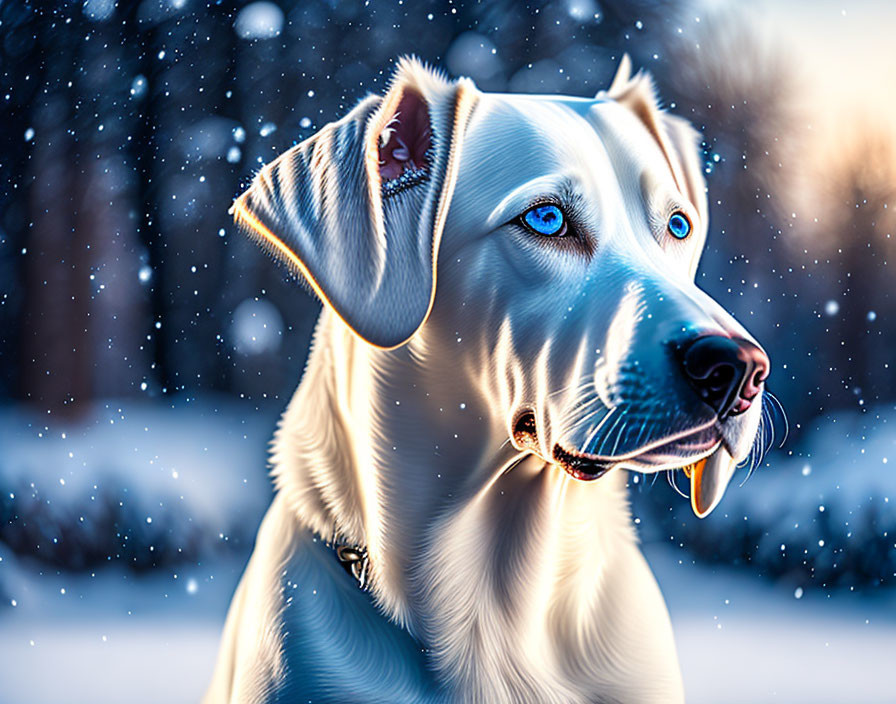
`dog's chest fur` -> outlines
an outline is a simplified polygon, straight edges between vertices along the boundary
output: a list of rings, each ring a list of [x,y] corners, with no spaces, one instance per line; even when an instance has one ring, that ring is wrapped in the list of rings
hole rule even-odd
[[[667,614],[656,584],[635,544],[621,472],[605,477],[595,486],[572,481],[566,474],[529,457],[507,473],[500,473],[500,441],[483,421],[462,427],[467,436],[462,449],[452,449],[446,440],[422,437],[427,423],[408,424],[409,418],[421,417],[412,392],[395,399],[399,387],[374,380],[401,378],[408,389],[416,386],[411,365],[398,374],[380,361],[372,368],[369,353],[330,316],[323,314],[306,375],[281,424],[274,453],[275,473],[279,492],[260,531],[256,549],[231,608],[215,680],[207,701],[264,701],[667,702],[681,700],[681,688]],[[371,593],[363,593],[339,565],[327,542],[335,539],[369,547],[373,577]],[[468,410],[476,417],[475,398],[470,395]]]

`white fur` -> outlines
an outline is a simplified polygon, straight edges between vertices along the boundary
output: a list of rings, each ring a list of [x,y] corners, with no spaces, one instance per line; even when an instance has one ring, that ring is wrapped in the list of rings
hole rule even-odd
[[[676,370],[664,344],[684,332],[722,330],[747,338],[747,333],[692,283],[706,231],[705,193],[690,128],[658,110],[647,78],[625,74],[601,100],[481,94],[470,83],[450,83],[407,61],[382,102],[371,98],[317,143],[301,145],[264,170],[237,206],[237,214],[275,253],[307,277],[325,300],[305,375],[278,428],[272,459],[277,492],[228,615],[219,660],[206,702],[681,702],[683,694],[671,628],[662,596],[638,548],[626,497],[624,469],[615,469],[594,482],[577,481],[550,460],[555,442],[577,449],[591,436],[633,468],[645,471],[685,463],[679,456],[653,468],[637,466],[636,450],[712,420]],[[312,203],[282,204],[300,185],[282,179],[320,179],[320,173],[340,173],[322,144],[357,138],[361,153],[377,143],[402,90],[420,90],[432,110],[438,149],[431,182],[387,202],[338,194],[345,212],[326,220],[313,206],[336,198],[323,178]],[[590,246],[570,247],[539,239],[510,223],[538,197],[563,192]],[[716,431],[736,461],[747,455],[758,421],[758,402],[750,412],[717,425]],[[336,562],[331,541],[368,547],[371,589],[364,594]],[[518,412],[528,407],[538,419],[538,451],[508,441]],[[673,208],[687,212],[696,229],[688,241],[669,241],[663,224]],[[340,217],[353,219],[354,245],[330,252],[339,242]],[[429,266],[432,272],[390,280],[383,272]],[[364,273],[368,256],[376,262],[376,285]],[[374,237],[357,235],[368,221]],[[346,292],[356,272],[360,290]],[[374,314],[390,320],[358,321]]]

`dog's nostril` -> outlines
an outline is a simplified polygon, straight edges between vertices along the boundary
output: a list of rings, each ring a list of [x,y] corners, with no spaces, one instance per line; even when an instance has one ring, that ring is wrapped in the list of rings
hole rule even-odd
[[[707,379],[706,391],[719,391],[726,390],[731,384],[736,372],[733,366],[726,364],[718,364],[711,372]]]
[[[764,370],[760,369],[755,373],[750,381],[744,388],[742,391],[742,396],[747,399],[755,398],[758,394],[760,385],[764,382],[766,374]]]
[[[750,401],[758,395],[760,386],[767,376],[769,367],[768,358],[758,346],[746,340],[737,340],[721,335],[699,337],[684,349],[680,360],[686,378],[704,402],[714,409],[720,418],[743,412],[749,407]]]

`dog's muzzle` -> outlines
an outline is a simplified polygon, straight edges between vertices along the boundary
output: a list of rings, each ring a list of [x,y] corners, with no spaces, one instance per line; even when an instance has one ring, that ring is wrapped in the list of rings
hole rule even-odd
[[[670,346],[673,362],[696,395],[687,399],[687,403],[705,403],[703,417],[710,420],[684,431],[672,434],[623,454],[604,456],[555,443],[546,461],[561,467],[572,477],[581,481],[597,480],[611,470],[619,468],[643,472],[666,470],[682,470],[691,483],[690,500],[694,513],[701,518],[709,514],[720,501],[737,465],[723,433],[725,423],[747,411],[759,396],[769,373],[770,363],[764,351],[752,341],[720,334],[704,335]],[[538,422],[533,411],[524,410],[513,425],[512,438],[515,446],[522,451],[540,455],[545,451],[540,446]]]

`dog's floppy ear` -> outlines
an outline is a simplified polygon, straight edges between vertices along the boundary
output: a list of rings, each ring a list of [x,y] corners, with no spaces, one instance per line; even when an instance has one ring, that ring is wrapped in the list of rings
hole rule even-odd
[[[686,120],[667,113],[661,109],[652,77],[648,72],[640,71],[632,78],[632,62],[626,53],[622,58],[609,90],[598,93],[598,97],[611,99],[628,109],[637,116],[660,146],[681,193],[687,197],[694,206],[704,224],[707,219],[707,204],[706,189],[698,154],[699,135]]]
[[[435,295],[436,261],[445,218],[454,187],[466,123],[477,91],[467,79],[449,82],[414,59],[401,60],[385,97],[369,96],[342,119],[328,125],[263,168],[231,208],[236,221],[297,275],[303,276],[318,295],[365,341],[385,349],[406,343],[427,318]]]

